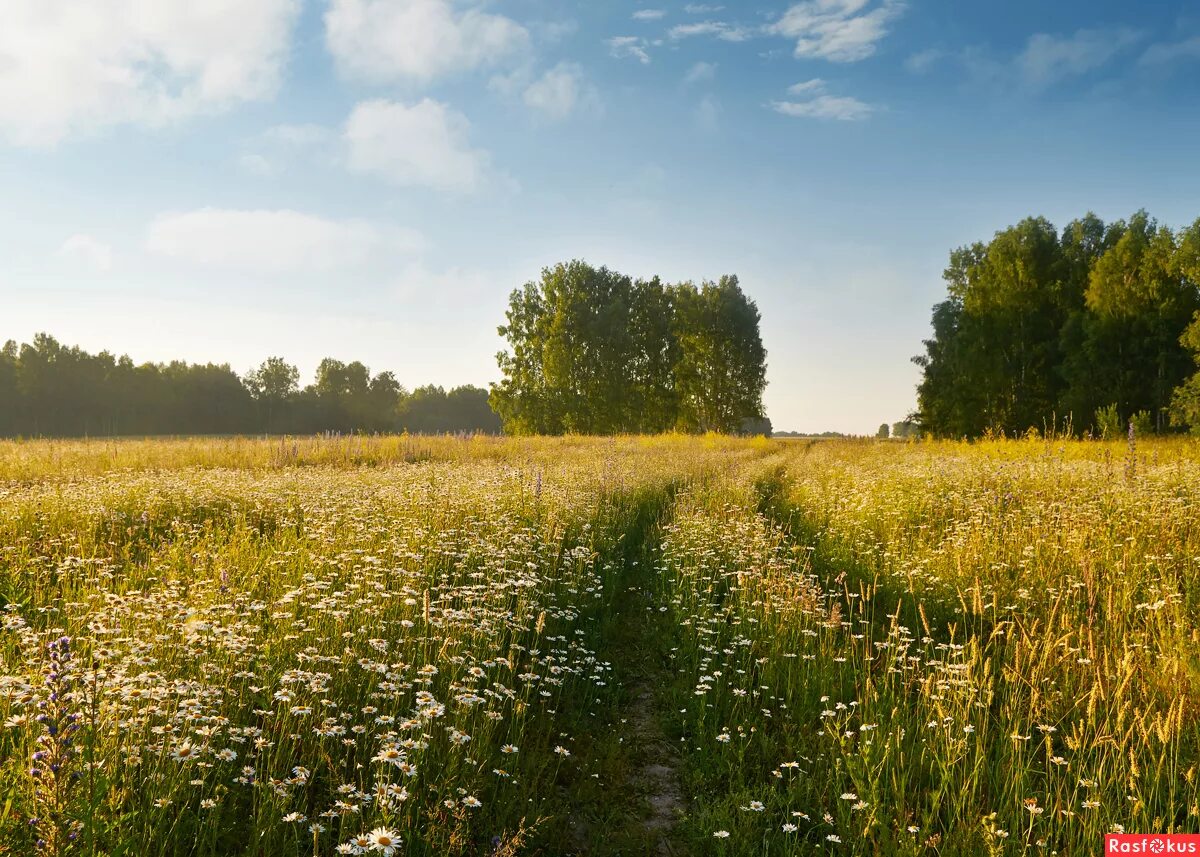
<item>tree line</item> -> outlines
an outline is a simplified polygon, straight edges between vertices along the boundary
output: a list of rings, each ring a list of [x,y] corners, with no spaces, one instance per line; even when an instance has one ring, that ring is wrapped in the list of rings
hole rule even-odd
[[[948,296],[932,309],[933,336],[924,342],[925,353],[912,359],[923,371],[915,417],[924,431],[941,436],[979,436],[990,432],[1012,434],[1052,427],[1101,436],[1123,431],[1131,422],[1141,431],[1165,432],[1189,427],[1200,432],[1200,221],[1175,231],[1140,211],[1128,219],[1106,224],[1091,212],[1059,231],[1044,218],[1028,218],[995,234],[991,240],[952,250],[944,275]]]
[[[38,334],[31,343],[7,342],[0,352],[0,436],[101,436],[171,434],[215,434],[353,432],[500,432],[500,419],[489,407],[487,390],[466,385],[448,390],[433,385],[407,391],[390,371],[373,374],[359,361],[347,363],[330,358],[320,361],[313,384],[300,388],[298,368],[275,356],[241,377],[228,364],[142,363],[105,351],[95,354],[61,344],[48,334]]]
[[[541,278],[511,292],[505,324],[498,329],[510,347],[497,356],[503,379],[492,387],[490,402],[510,434],[591,434],[683,432],[770,433],[761,398],[765,387],[766,354],[759,331],[760,316],[755,303],[743,293],[736,276],[725,276],[716,282],[665,284],[657,277],[639,280],[607,268],[574,261],[544,269]]]

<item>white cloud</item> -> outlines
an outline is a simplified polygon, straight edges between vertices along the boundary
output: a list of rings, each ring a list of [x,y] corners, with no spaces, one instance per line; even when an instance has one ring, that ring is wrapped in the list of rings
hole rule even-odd
[[[736,42],[745,41],[752,37],[752,32],[747,28],[718,21],[706,21],[689,24],[684,24],[673,27],[668,31],[669,38],[676,40],[699,36],[714,36],[725,41]]]
[[[159,125],[273,96],[279,83],[300,0],[203,0],[86,0],[5,0],[0,25],[0,132],[22,145],[46,145],[105,127],[125,123]]]
[[[820,78],[815,78],[807,81],[795,84],[788,88],[789,94],[796,95],[802,95],[819,93],[824,91],[826,87],[826,82]]]
[[[651,60],[646,48],[645,40],[636,36],[618,36],[607,40],[611,56],[619,59],[626,58],[634,58],[647,65]]]
[[[685,82],[689,84],[714,80],[718,66],[714,63],[705,62],[701,61],[694,64],[689,70],[684,78]]]
[[[325,15],[326,43],[340,70],[349,76],[379,83],[408,80],[422,82],[459,71],[493,65],[528,48],[530,37],[525,28],[508,17],[487,12],[477,5],[460,12],[450,0],[332,0]]]
[[[871,106],[853,97],[842,97],[823,95],[808,101],[801,102],[777,101],[772,103],[773,108],[778,112],[788,116],[846,121],[855,121],[867,118],[872,111]]]
[[[376,175],[396,184],[406,186],[424,186],[448,191],[469,192],[480,186],[487,172],[489,157],[486,152],[470,148],[468,140],[470,124],[465,116],[442,103],[427,98],[413,105],[383,100],[373,100],[357,103],[346,123],[343,137],[348,146],[348,166],[352,171]]]
[[[1174,43],[1158,43],[1150,45],[1139,59],[1139,63],[1143,65],[1154,65],[1165,64],[1183,60],[1200,60],[1200,35],[1186,40]]]
[[[878,5],[872,5],[872,0],[809,0],[791,6],[776,23],[770,27],[770,32],[797,40],[794,55],[798,58],[820,58],[835,62],[853,62],[867,58],[875,52],[877,44],[887,33],[887,24],[903,10],[903,3],[898,0],[884,0]]]
[[[792,86],[788,88],[789,95],[798,96],[804,99],[799,101],[773,101],[770,106],[777,112],[793,117],[855,121],[866,119],[875,110],[872,106],[852,97],[835,96],[826,94],[826,82],[818,77]]]
[[[59,256],[79,263],[95,271],[106,272],[112,269],[112,249],[108,244],[88,234],[80,233],[71,236],[65,240],[58,250]]]
[[[1026,83],[1035,86],[1045,86],[1063,78],[1081,75],[1100,67],[1141,39],[1141,34],[1129,28],[1117,28],[1108,30],[1084,29],[1066,38],[1040,33],[1031,36],[1024,51],[1016,58],[1016,66]]]
[[[563,62],[549,70],[524,90],[523,99],[526,105],[555,119],[563,119],[570,115],[582,101],[595,103],[596,96],[593,90],[584,83],[583,74],[578,64]]]
[[[689,4],[684,7],[685,12],[696,15],[711,14],[718,12],[723,11],[725,7],[721,5],[703,4]]]
[[[654,21],[662,19],[666,14],[665,10],[657,9],[645,9],[636,11],[632,15],[633,19],[639,21]]]
[[[336,221],[291,210],[241,210],[204,208],[198,210],[160,215],[149,225],[145,245],[149,252],[178,261],[200,266],[234,270],[254,274],[273,274],[335,271],[361,266],[380,256],[409,255],[423,247],[423,239],[416,231],[392,227],[384,228],[359,220]]]

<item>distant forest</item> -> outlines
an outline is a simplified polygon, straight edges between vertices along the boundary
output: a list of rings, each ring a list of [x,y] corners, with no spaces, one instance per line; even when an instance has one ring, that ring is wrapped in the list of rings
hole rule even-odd
[[[1177,232],[1139,211],[1129,219],[1106,224],[1092,213],[1070,223],[1060,232],[1044,218],[1029,218],[996,234],[991,240],[953,250],[944,276],[949,294],[932,312],[933,337],[925,342],[926,353],[913,359],[923,370],[915,416],[924,431],[935,435],[975,437],[989,433],[1021,434],[1031,429],[1067,428],[1074,433],[1108,437],[1132,427],[1140,433],[1200,428],[1200,220]]]
[[[117,357],[106,351],[96,354],[61,344],[50,335],[38,334],[32,343],[7,342],[0,352],[0,436],[96,436],[178,434],[318,433],[327,432],[500,433],[501,422],[488,405],[488,390],[468,385],[447,390],[433,385],[407,391],[389,371],[373,375],[360,361],[345,363],[330,358],[320,361],[314,383],[300,389],[298,368],[275,356],[241,377],[228,364],[136,363],[127,356]]]

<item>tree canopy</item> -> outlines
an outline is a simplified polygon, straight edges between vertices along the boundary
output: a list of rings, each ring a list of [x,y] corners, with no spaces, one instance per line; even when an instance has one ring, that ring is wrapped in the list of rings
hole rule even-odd
[[[135,364],[128,356],[116,357],[106,351],[93,355],[77,347],[64,346],[48,334],[39,334],[27,345],[9,341],[0,351],[0,436],[111,436],[116,435],[359,432],[411,431],[429,433],[500,432],[500,419],[488,406],[488,391],[468,385],[447,391],[429,385],[408,393],[389,371],[374,374],[360,361],[345,363],[328,357],[319,364],[314,383],[300,389],[298,369],[279,357],[271,357],[241,378],[226,364],[151,363]]]
[[[1200,300],[1200,222],[1176,232],[1140,211],[1128,219],[1106,225],[1091,213],[1059,230],[1043,218],[1029,218],[995,234],[991,240],[952,250],[944,275],[948,297],[932,309],[933,336],[925,342],[925,353],[913,359],[924,371],[918,390],[918,417],[923,429],[937,435],[976,436],[989,432],[1019,433],[1067,421],[1075,430],[1102,433],[1137,418],[1161,432],[1182,425],[1200,426],[1200,381],[1189,377],[1197,367],[1188,351],[1200,352],[1200,332],[1195,332]]]
[[[735,433],[765,426],[762,399],[765,383],[765,354],[759,330],[760,315],[754,303],[742,292],[736,276],[724,276],[717,282],[665,284],[657,277],[642,280],[577,260],[544,269],[541,279],[513,291],[501,332],[510,347],[497,356],[503,379],[491,388],[491,403],[509,434],[600,434],[659,432],[666,430]]]

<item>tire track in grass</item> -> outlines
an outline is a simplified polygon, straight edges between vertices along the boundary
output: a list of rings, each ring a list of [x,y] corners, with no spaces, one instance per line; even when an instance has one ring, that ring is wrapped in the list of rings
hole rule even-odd
[[[621,561],[614,570],[613,597],[601,634],[603,659],[613,662],[622,690],[609,722],[598,727],[593,752],[603,759],[604,781],[580,787],[578,810],[572,814],[571,825],[575,853],[584,857],[687,857],[689,852],[678,839],[677,826],[686,809],[681,777],[681,758],[664,731],[664,694],[676,679],[671,671],[669,653],[672,631],[665,616],[654,605],[648,584],[661,548],[661,532],[673,509],[675,489],[645,505],[638,520],[628,529]]]

